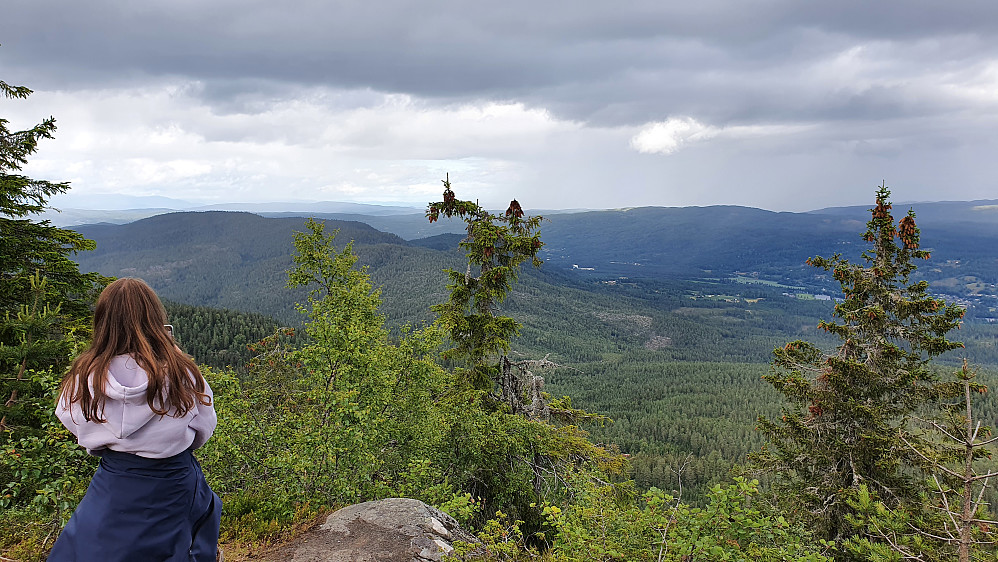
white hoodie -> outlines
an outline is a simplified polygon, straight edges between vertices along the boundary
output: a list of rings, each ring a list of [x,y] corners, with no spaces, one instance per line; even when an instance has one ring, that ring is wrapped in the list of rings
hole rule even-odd
[[[105,389],[106,397],[103,416],[108,421],[100,423],[85,420],[79,403],[68,404],[65,396],[61,397],[56,410],[57,417],[77,438],[79,444],[92,454],[96,450],[105,448],[149,458],[165,458],[178,454],[191,447],[198,448],[205,444],[215,428],[217,420],[213,406],[205,406],[199,402],[184,416],[158,415],[149,408],[146,398],[148,375],[129,354],[113,357],[110,363]],[[205,392],[210,399],[213,393],[205,380]]]

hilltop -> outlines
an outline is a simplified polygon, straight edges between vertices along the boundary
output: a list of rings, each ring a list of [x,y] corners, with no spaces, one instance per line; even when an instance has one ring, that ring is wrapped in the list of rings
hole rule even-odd
[[[559,285],[617,280],[695,280],[734,279],[747,283],[803,287],[806,294],[835,291],[835,284],[803,263],[809,256],[839,253],[856,260],[865,246],[859,236],[865,210],[859,207],[826,209],[808,213],[780,213],[744,207],[715,206],[679,208],[652,207],[550,214],[542,226],[544,274]],[[163,214],[122,225],[84,225],[76,229],[99,244],[96,251],[77,256],[83,269],[116,276],[133,275],[145,278],[167,298],[180,302],[246,310],[284,318],[293,317],[293,303],[299,295],[280,295],[284,272],[290,265],[291,234],[303,226],[302,212],[268,218],[244,212],[209,211]],[[426,320],[425,307],[415,308],[405,302],[442,296],[439,271],[462,260],[457,248],[463,223],[442,221],[430,225],[421,214],[369,215],[313,213],[339,230],[342,243],[353,240],[362,264],[370,267],[375,283],[383,289],[388,315],[401,322]],[[917,273],[934,285],[936,291],[973,308],[976,315],[989,318],[997,304],[998,260],[993,251],[998,241],[998,206],[988,202],[918,204],[916,211],[931,258]],[[417,229],[423,237],[408,240]]]

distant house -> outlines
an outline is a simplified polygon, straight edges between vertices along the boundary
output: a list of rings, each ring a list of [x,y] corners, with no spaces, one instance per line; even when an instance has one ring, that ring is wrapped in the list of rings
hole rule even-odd
[[[816,300],[823,301],[830,301],[831,297],[827,295],[814,295],[814,299]]]

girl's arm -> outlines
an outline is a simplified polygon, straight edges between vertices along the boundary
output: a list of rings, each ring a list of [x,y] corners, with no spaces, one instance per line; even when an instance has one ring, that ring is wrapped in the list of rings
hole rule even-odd
[[[214,408],[213,393],[207,381],[205,379],[205,393],[210,400],[212,405],[205,405],[197,401],[195,407],[196,409],[194,418],[190,422],[189,427],[195,431],[195,437],[192,447],[195,449],[199,448],[205,444],[211,436],[217,424],[217,417]]]

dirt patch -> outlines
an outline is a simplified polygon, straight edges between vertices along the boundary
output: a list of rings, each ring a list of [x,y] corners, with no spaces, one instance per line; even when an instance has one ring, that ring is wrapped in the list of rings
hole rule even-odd
[[[651,328],[652,324],[652,317],[643,315],[631,314],[632,315],[603,312],[597,312],[593,314],[601,321],[624,325],[637,330],[646,330]]]
[[[671,338],[667,336],[657,334],[652,330],[653,318],[650,316],[635,314],[626,314],[606,312],[595,312],[594,314],[599,320],[616,325],[628,330],[632,333],[647,338],[643,346],[645,349],[655,351],[673,346],[673,342]]]
[[[264,544],[226,543],[220,545],[224,552],[226,562],[243,562],[247,561],[264,562],[287,562],[293,558],[295,548],[304,540],[313,535],[317,535],[319,526],[323,523],[331,512],[328,511],[317,515],[312,519],[295,524],[295,528],[290,532],[290,536],[286,536]]]
[[[657,335],[652,335],[649,340],[644,343],[644,348],[652,351],[664,349],[672,346],[672,340],[670,337]]]

